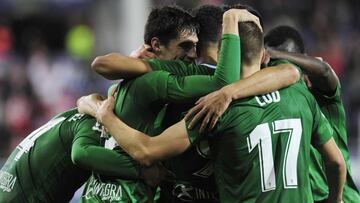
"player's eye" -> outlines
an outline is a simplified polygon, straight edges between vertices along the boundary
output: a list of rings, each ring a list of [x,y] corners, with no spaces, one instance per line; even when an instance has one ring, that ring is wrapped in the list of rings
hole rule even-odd
[[[177,45],[180,47],[185,51],[186,51],[186,52],[191,50],[191,49],[196,47],[196,43],[188,41],[189,42],[183,42]]]

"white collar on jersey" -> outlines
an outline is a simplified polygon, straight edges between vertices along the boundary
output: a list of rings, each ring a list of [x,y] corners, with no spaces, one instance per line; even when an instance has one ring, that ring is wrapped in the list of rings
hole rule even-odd
[[[203,63],[199,65],[203,65],[213,69],[216,69],[216,66],[214,65]]]

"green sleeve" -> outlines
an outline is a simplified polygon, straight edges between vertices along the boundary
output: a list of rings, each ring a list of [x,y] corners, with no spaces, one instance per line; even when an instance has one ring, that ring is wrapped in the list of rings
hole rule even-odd
[[[213,70],[205,66],[199,65],[192,63],[185,62],[180,60],[174,60],[176,61],[170,60],[149,59],[147,61],[150,65],[154,71],[160,70],[165,71],[171,73],[175,75],[183,76],[196,75],[208,75],[213,74]]]
[[[95,123],[95,119],[91,119],[93,118],[81,121],[75,130],[76,134],[73,141],[71,156],[73,162],[80,167],[89,170],[105,175],[114,176],[124,179],[138,179],[139,171],[139,165],[132,159],[128,156],[123,154],[118,153],[115,151],[107,149],[99,145],[100,141],[100,132],[92,129]]]
[[[165,100],[169,101],[178,102],[189,102],[193,99],[202,96],[219,89],[224,86],[236,81],[240,79],[240,38],[235,35],[225,34],[222,38],[222,45],[218,63],[214,75],[195,75],[184,77],[176,76],[170,74],[168,79],[167,86],[167,92]]]
[[[188,136],[188,138],[192,146],[193,146],[200,142],[203,137],[199,132],[200,126],[199,124],[194,127],[193,129],[189,129],[188,126],[190,123],[192,119],[193,118],[186,120],[186,128]]]
[[[317,146],[324,144],[329,140],[330,140],[334,132],[325,116],[323,114],[320,110],[320,108],[314,99],[314,103],[313,110],[314,117],[312,137],[312,145]]]

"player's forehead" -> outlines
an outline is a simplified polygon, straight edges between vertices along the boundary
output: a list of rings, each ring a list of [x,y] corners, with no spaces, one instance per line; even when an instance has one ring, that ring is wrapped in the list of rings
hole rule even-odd
[[[178,39],[175,39],[178,45],[179,44],[185,42],[189,42],[196,43],[198,42],[198,38],[197,33],[191,30],[184,30],[180,32],[177,38]]]

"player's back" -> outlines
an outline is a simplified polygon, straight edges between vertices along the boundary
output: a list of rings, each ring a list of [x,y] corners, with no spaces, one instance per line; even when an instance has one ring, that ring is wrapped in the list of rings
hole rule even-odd
[[[82,114],[78,114],[77,110],[75,109],[62,113],[55,117],[47,123],[33,132],[22,141],[11,154],[7,161],[0,172],[0,202],[60,202],[69,201],[75,192],[85,181],[90,176],[90,172],[79,168],[74,165],[71,160],[71,148],[74,136],[75,125],[86,117]],[[91,122],[95,124],[94,118]]]
[[[309,179],[308,170],[310,143],[317,144],[322,144],[326,138],[322,140],[312,138],[312,133],[331,133],[327,121],[322,117],[314,99],[303,84],[300,82],[290,87],[264,95],[234,102],[229,109],[221,118],[214,132],[214,136],[210,138],[210,146],[215,165],[215,175],[220,195],[221,202],[313,202],[312,198]],[[323,123],[328,125],[321,126]]]
[[[136,129],[152,136],[158,134],[162,132],[161,125],[153,125],[158,116],[159,111],[163,108],[165,103],[163,99],[167,93],[166,86],[167,79],[169,73],[162,71],[155,71],[143,75],[132,80],[126,81],[122,84],[117,92],[116,98],[115,111],[116,115],[128,125]]]

